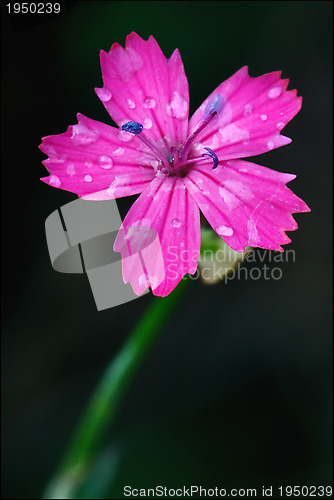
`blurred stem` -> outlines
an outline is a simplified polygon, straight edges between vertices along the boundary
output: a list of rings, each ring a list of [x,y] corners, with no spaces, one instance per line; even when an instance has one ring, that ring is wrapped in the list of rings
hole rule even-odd
[[[52,499],[76,498],[75,492],[85,478],[100,446],[106,430],[108,429],[119,408],[123,396],[138,366],[147,352],[156,336],[163,326],[184,290],[189,280],[184,278],[172,293],[164,298],[154,298],[152,303],[132,332],[129,338],[115,359],[111,361],[94,392],[84,413],[62,462],[58,473],[49,484],[43,498]]]

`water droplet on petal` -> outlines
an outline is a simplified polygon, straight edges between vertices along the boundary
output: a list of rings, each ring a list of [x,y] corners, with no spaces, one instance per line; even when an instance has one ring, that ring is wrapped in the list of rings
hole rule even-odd
[[[252,114],[253,110],[252,106],[248,104],[246,106],[245,104],[244,111],[244,115],[246,116]]]
[[[120,156],[124,154],[124,148],[121,147],[117,149],[113,152],[114,155],[119,156]]]
[[[223,225],[221,226],[219,226],[216,230],[217,234],[219,234],[221,236],[232,236],[233,234],[233,229],[227,226]]]
[[[58,188],[61,186],[61,182],[58,176],[54,175],[51,175],[49,179],[49,185],[51,185]]]
[[[275,146],[273,141],[268,141],[267,144],[268,149],[270,150],[274,149]]]
[[[96,88],[96,92],[98,96],[102,102],[106,102],[110,100],[112,96],[111,92],[106,88]]]
[[[273,88],[269,90],[268,94],[267,94],[270,99],[274,99],[281,95],[282,90],[281,87],[273,87]]]
[[[148,129],[147,130],[151,128],[152,126],[152,122],[149,118],[145,118],[143,122],[143,125],[144,129]]]
[[[130,109],[134,109],[136,106],[135,102],[129,99],[128,98],[127,103]]]
[[[277,128],[277,129],[281,130],[285,125],[285,123],[283,122],[278,122],[276,126]]]
[[[181,222],[178,218],[174,218],[171,222],[172,227],[175,228],[179,228],[181,226]]]
[[[267,119],[267,115],[266,114],[262,114],[260,117],[262,121],[266,121]]]
[[[75,170],[75,166],[72,164],[68,165],[68,166],[66,170],[67,174],[71,176],[71,177],[75,175],[76,171]]]
[[[93,164],[92,163],[91,161],[85,161],[85,165],[87,168],[91,168]]]
[[[188,114],[188,104],[187,100],[182,97],[179,92],[174,92],[173,97],[169,105],[172,114],[175,118],[182,119],[186,118]]]
[[[113,163],[111,158],[109,156],[103,155],[98,158],[99,165],[100,167],[105,169],[109,169],[113,167]]]
[[[93,179],[91,175],[85,175],[84,177],[84,181],[87,182],[92,182]]]
[[[147,97],[144,102],[144,106],[148,109],[151,109],[155,107],[156,105],[156,100],[152,97]]]

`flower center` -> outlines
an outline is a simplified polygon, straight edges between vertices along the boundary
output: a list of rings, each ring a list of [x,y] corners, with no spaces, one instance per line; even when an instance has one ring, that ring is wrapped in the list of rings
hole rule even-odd
[[[208,147],[203,147],[207,152],[202,154],[199,158],[189,158],[189,154],[195,139],[215,117],[223,109],[223,99],[221,95],[217,94],[210,99],[206,105],[202,119],[192,134],[188,137],[186,141],[177,148],[171,147],[170,155],[167,157],[147,138],[142,133],[143,129],[143,125],[137,122],[130,121],[122,125],[122,130],[135,135],[149,148],[160,161],[158,171],[167,176],[173,176],[177,175],[181,177],[185,176],[193,163],[198,162],[208,161],[207,157],[213,161],[213,170],[217,167],[219,161],[217,155]]]

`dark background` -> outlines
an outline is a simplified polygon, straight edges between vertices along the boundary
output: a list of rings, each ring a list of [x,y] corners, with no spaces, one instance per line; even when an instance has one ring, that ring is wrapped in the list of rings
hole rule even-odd
[[[153,33],[167,57],[179,47],[189,81],[192,113],[212,89],[246,63],[253,77],[279,68],[304,99],[302,110],[283,132],[294,139],[291,145],[256,158],[257,163],[299,176],[289,186],[310,205],[312,213],[295,215],[299,225],[288,248],[295,249],[296,260],[278,264],[284,273],[281,280],[254,280],[240,279],[210,287],[194,281],[167,322],[131,386],[110,432],[92,483],[96,498],[117,498],[126,484],[136,487],[199,485],[205,487],[246,488],[276,485],[331,485],[332,441],[331,373],[332,135],[332,2],[129,2],[62,2],[62,16],[9,16],[2,3],[2,195],[3,239],[2,442],[3,464],[3,498],[38,498],[57,466],[80,415],[110,359],[120,350],[134,325],[154,298],[150,295],[113,309],[97,312],[86,276],[55,273],[50,264],[44,233],[44,221],[51,212],[76,198],[73,194],[45,186],[39,179],[47,174],[41,162],[45,156],[37,149],[42,136],[63,132],[69,124],[75,124],[77,111],[108,124],[111,120],[93,90],[102,84],[99,60],[99,49],[108,50],[115,40],[124,46],[125,36],[133,30],[145,38]],[[135,198],[122,200],[119,205],[123,217]]]

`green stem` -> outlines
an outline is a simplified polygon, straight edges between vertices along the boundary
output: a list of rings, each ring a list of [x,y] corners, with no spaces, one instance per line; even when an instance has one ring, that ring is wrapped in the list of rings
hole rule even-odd
[[[112,360],[93,394],[83,415],[55,478],[50,482],[43,498],[71,498],[86,476],[100,446],[106,431],[117,412],[124,394],[138,366],[147,352],[157,334],[164,324],[182,292],[189,280],[184,279],[170,295],[164,298],[155,298],[135,328],[124,346],[114,360]]]

